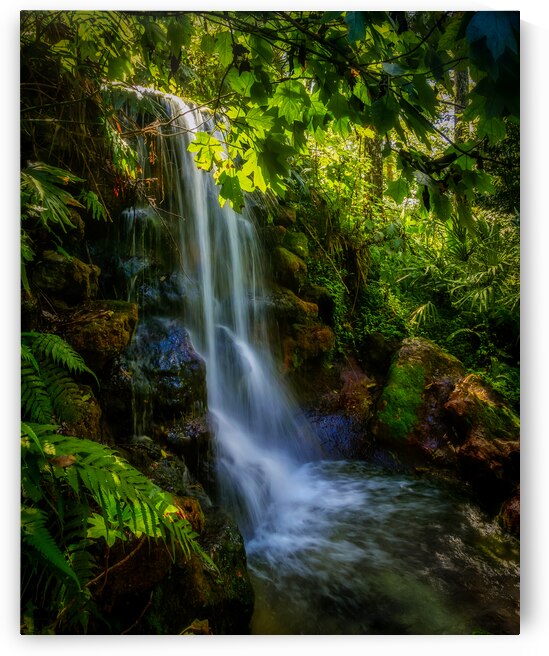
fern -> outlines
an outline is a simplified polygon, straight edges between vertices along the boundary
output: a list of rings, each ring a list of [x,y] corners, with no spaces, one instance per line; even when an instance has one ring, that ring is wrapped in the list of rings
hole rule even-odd
[[[77,576],[54,540],[46,526],[48,521],[48,517],[46,513],[35,507],[30,507],[23,505],[21,509],[21,520],[22,538],[24,542],[32,547],[40,556],[66,576],[72,579],[80,589],[80,582]]]
[[[107,221],[108,219],[107,210],[98,197],[93,191],[85,191],[80,194],[79,199],[84,205],[88,212],[94,220],[100,220]]]
[[[33,422],[47,424],[54,417],[62,421],[73,421],[78,417],[82,400],[78,385],[69,374],[85,373],[91,375],[98,382],[94,373],[88,368],[83,359],[67,342],[57,335],[46,333],[27,332],[22,334],[21,357],[21,396],[23,416]]]
[[[59,434],[58,421],[71,417],[82,401],[79,389],[71,374],[84,373],[93,374],[80,356],[60,336],[38,333],[25,333],[21,339],[22,414],[29,420],[21,423],[21,487],[23,502],[21,513],[22,547],[22,586],[25,629],[33,632],[37,630],[74,632],[75,626],[86,632],[90,614],[96,611],[89,583],[95,578],[97,568],[93,555],[98,542],[104,540],[107,547],[132,535],[162,540],[174,559],[179,548],[185,554],[197,553],[212,569],[217,570],[211,559],[198,546],[196,534],[170,496],[159,488],[110,448],[93,441]],[[50,624],[45,626],[43,616],[35,616],[32,608],[48,608]]]
[[[29,344],[33,352],[41,356],[45,359],[49,359],[56,364],[72,373],[87,373],[93,376],[98,383],[98,380],[94,373],[85,363],[81,355],[72,348],[64,339],[57,335],[49,333],[26,332],[22,334],[23,344]]]

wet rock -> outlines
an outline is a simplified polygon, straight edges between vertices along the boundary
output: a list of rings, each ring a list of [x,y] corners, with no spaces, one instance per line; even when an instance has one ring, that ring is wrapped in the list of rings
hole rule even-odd
[[[97,295],[100,270],[98,266],[87,264],[75,257],[68,257],[54,251],[45,251],[35,267],[32,278],[33,285],[38,288],[50,298],[54,304],[59,301],[60,306],[73,306],[92,299]]]
[[[102,413],[101,407],[90,386],[83,385],[79,385],[79,389],[81,394],[81,402],[77,403],[75,419],[71,421],[63,423],[61,427],[63,434],[97,441],[101,441],[102,433],[101,419]]]
[[[272,252],[272,264],[274,279],[280,284],[290,289],[296,293],[304,286],[307,276],[307,267],[304,261],[299,257],[290,251],[283,247],[275,247]]]
[[[265,248],[269,250],[278,246],[282,246],[287,229],[281,225],[274,225],[270,224],[262,228],[260,235]]]
[[[141,323],[138,328],[134,340],[124,359],[123,363],[129,373],[133,393],[137,398],[148,402],[152,417],[158,420],[178,417],[197,409],[202,410],[206,405],[206,372],[204,362],[193,348],[188,332],[179,320],[157,318]]]
[[[287,230],[282,241],[282,246],[291,252],[303,259],[307,258],[309,255],[309,249],[308,238],[304,233],[291,230]]]
[[[397,338],[388,338],[381,334],[375,332],[367,335],[363,338],[359,347],[358,357],[363,366],[376,375],[385,376],[389,369],[391,362],[401,343]]]
[[[285,227],[290,227],[296,223],[296,209],[289,207],[280,205],[277,209],[276,214],[274,218],[274,223],[277,225],[281,225]]]
[[[300,298],[291,290],[279,285],[273,284],[269,290],[266,297],[266,309],[278,323],[288,326],[298,323],[302,323],[312,318],[316,318],[318,314],[318,304],[305,301]]]
[[[372,430],[378,441],[389,443],[396,448],[432,458],[452,461],[453,451],[449,444],[453,439],[455,431],[448,417],[444,406],[455,386],[465,376],[465,369],[459,361],[432,342],[422,338],[410,338],[404,340],[389,370],[387,380],[379,401]]]
[[[318,318],[324,323],[332,327],[334,326],[334,318],[335,302],[329,290],[325,287],[319,285],[307,284],[303,290],[303,298],[318,306]]]
[[[502,527],[509,532],[517,537],[520,537],[520,493],[519,491],[503,503],[498,514],[498,520]]]
[[[316,323],[301,325],[294,326],[293,336],[286,337],[283,341],[283,369],[285,373],[289,373],[305,365],[310,365],[320,359],[328,357],[332,354],[335,344],[335,335],[332,329],[328,326]]]
[[[91,302],[69,322],[64,327],[64,336],[74,349],[81,353],[89,367],[95,371],[99,371],[123,352],[130,342],[137,322],[138,314],[136,304],[121,301],[105,300]]]
[[[460,468],[464,477],[468,480],[476,491],[488,503],[497,504],[512,493],[519,478],[520,460],[520,423],[518,417],[500,401],[496,394],[475,375],[469,375],[457,384],[445,406],[446,410],[458,429],[459,441],[456,448]]]
[[[253,609],[254,595],[247,569],[246,556],[242,538],[234,522],[219,509],[211,508],[203,512],[203,528],[199,540],[200,545],[218,568],[218,573],[207,565],[198,555],[193,553],[186,557],[180,555],[154,588],[151,595],[145,595],[145,599],[150,598],[150,606],[132,632],[137,633],[169,635],[184,633],[196,622],[208,622],[209,630],[216,634],[248,634]]]

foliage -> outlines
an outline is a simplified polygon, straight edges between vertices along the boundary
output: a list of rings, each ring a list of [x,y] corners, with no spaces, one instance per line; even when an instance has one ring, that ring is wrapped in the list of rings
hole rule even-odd
[[[21,198],[21,267],[22,281],[26,292],[30,289],[26,267],[34,260],[33,235],[45,230],[46,233],[60,249],[65,234],[70,230],[75,228],[72,212],[77,208],[85,209],[94,220],[107,220],[107,210],[93,191],[83,189],[77,197],[66,187],[70,185],[74,186],[85,181],[69,171],[40,162],[31,162],[20,172],[21,182],[20,186]]]
[[[221,119],[228,156],[218,177],[223,196],[237,207],[243,203],[242,191],[269,188],[282,195],[287,191],[292,159],[305,152],[307,134],[321,140],[329,129],[346,138],[354,126],[387,137],[386,156],[395,153],[400,176],[394,185],[399,197],[411,192],[418,182],[418,197],[426,209],[445,209],[449,193],[467,196],[488,186],[490,177],[484,170],[487,143],[493,146],[505,137],[504,117],[518,118],[518,13],[512,12],[198,12],[22,12],[22,34],[26,49],[32,54],[40,41],[41,53],[55,59],[64,76],[85,74],[97,89],[104,82],[145,83],[170,92],[183,91],[209,106]],[[482,141],[455,144],[446,125],[438,121],[442,106],[452,94],[451,70],[468,68],[473,82],[465,115],[468,122],[479,121]],[[214,155],[220,144],[197,133],[201,165],[218,164]],[[102,122],[116,129],[115,109],[90,95],[98,105]],[[433,159],[431,136],[441,135],[448,147]]]
[[[377,416],[379,421],[385,424],[391,430],[391,435],[397,439],[404,439],[413,427],[417,420],[417,410],[420,406],[425,376],[425,372],[421,364],[407,364],[405,365],[393,365],[389,371],[388,382],[384,389],[380,402],[380,411]]]
[[[86,632],[91,612],[95,612],[92,586],[98,575],[97,546],[102,543],[111,548],[116,541],[127,541],[130,535],[162,540],[175,558],[178,548],[188,555],[193,550],[214,566],[198,546],[195,533],[169,494],[165,493],[113,451],[102,444],[60,434],[57,421],[74,419],[83,400],[71,373],[85,373],[94,376],[77,353],[61,338],[52,334],[26,333],[22,337],[22,400],[24,421],[21,426],[21,474],[22,586],[23,632]]]

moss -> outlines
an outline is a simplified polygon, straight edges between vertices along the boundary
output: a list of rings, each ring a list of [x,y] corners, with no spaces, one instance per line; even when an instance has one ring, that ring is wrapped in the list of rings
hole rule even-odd
[[[309,256],[309,247],[308,240],[305,234],[301,232],[296,232],[289,230],[285,234],[282,242],[282,246],[296,255],[304,259]]]
[[[411,364],[399,365],[395,364],[390,368],[388,383],[384,389],[380,402],[381,409],[378,415],[378,419],[386,428],[391,437],[404,441],[413,428],[418,418],[417,414],[421,403],[425,380],[425,368],[419,364]]]

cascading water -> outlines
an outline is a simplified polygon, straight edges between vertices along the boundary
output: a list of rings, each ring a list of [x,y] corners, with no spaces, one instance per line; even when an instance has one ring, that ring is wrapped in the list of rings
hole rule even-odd
[[[261,521],[269,504],[287,491],[290,475],[301,464],[319,455],[314,437],[305,422],[300,420],[295,406],[276,376],[268,346],[267,329],[263,310],[262,265],[253,223],[226,205],[221,207],[218,198],[219,193],[211,175],[198,169],[188,148],[195,132],[213,127],[201,113],[190,108],[179,98],[146,92],[154,95],[165,111],[167,127],[160,129],[163,189],[162,214],[177,218],[175,236],[180,268],[177,279],[183,304],[182,312],[194,346],[206,363],[209,412],[215,425],[218,479],[222,501],[235,515],[244,534],[249,537]],[[128,217],[134,222],[139,215],[133,210]],[[142,211],[141,222],[148,214]]]
[[[127,211],[127,238],[131,246],[126,263],[130,294],[135,293],[140,273],[149,266],[148,257],[157,261],[159,288],[145,292],[158,300],[149,302],[155,322],[170,323],[179,315],[206,364],[208,408],[215,426],[217,476],[221,502],[236,516],[244,537],[258,601],[252,629],[257,633],[516,633],[518,618],[518,557],[516,545],[465,501],[443,487],[361,463],[321,461],[318,442],[278,378],[271,357],[263,307],[262,262],[253,222],[218,203],[218,191],[209,173],[198,170],[187,148],[195,131],[212,129],[207,118],[174,97],[143,91],[163,107],[166,117],[156,149],[162,153],[159,207]],[[136,434],[146,431],[147,413],[142,410],[134,424]],[[149,323],[137,332],[146,349]],[[143,152],[144,169],[152,154]]]

